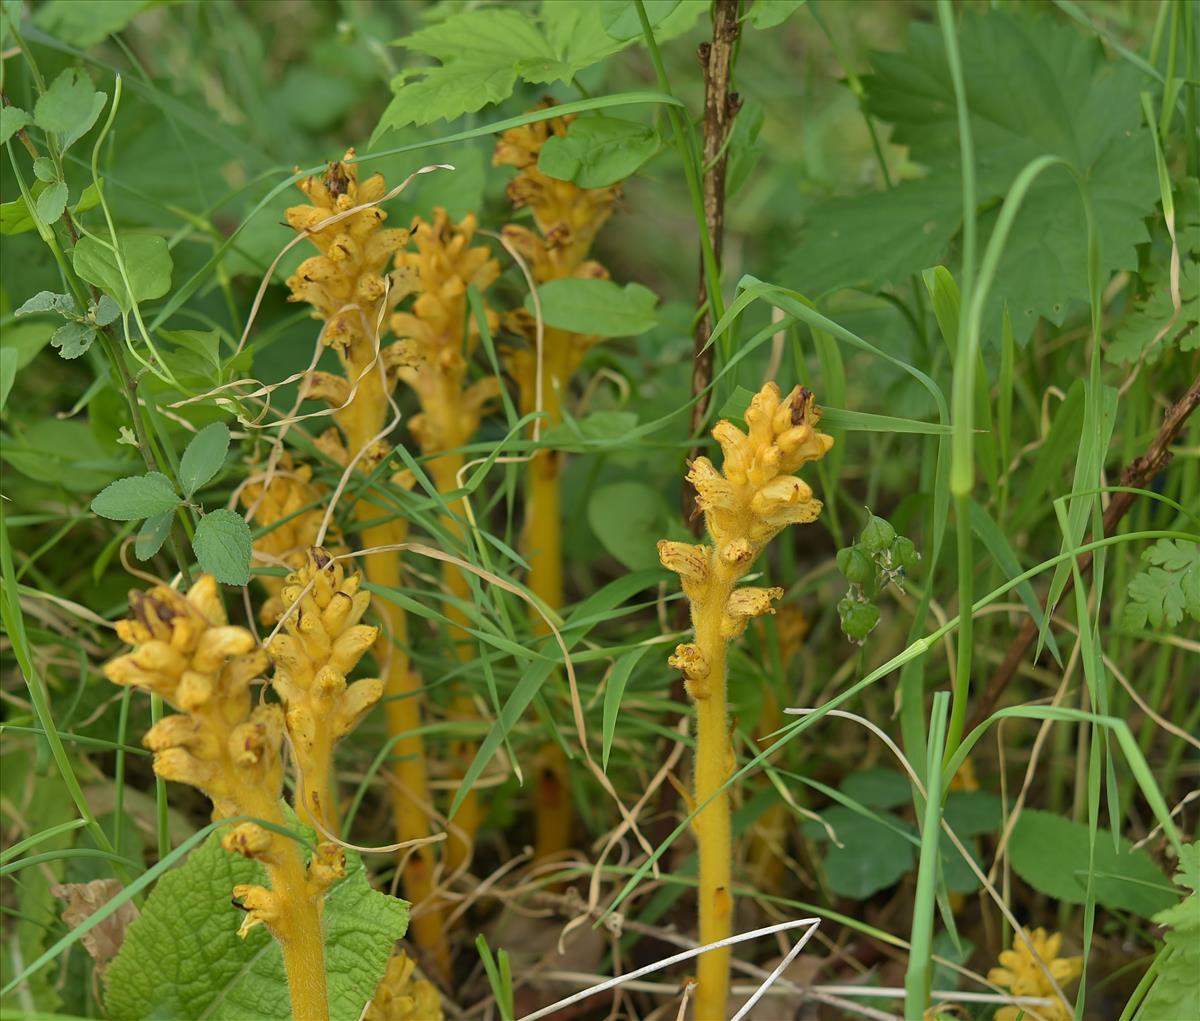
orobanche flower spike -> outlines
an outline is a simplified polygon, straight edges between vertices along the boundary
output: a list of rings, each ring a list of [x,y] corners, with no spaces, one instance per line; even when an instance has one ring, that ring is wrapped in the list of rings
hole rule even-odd
[[[244,814],[286,829],[281,800],[283,773],[281,749],[285,725],[283,708],[272,704],[252,705],[251,682],[265,673],[268,658],[247,628],[229,625],[214,578],[204,575],[183,595],[165,586],[130,593],[131,618],[117,622],[118,635],[134,650],[106,664],[105,675],[116,684],[140,687],[157,694],[180,712],[162,719],[145,735],[143,743],[154,752],[154,770],[162,778],[196,786],[213,801],[215,820]],[[226,849],[260,861],[265,866],[271,889],[241,884],[231,892],[247,913],[240,933],[264,923],[282,947],[295,1018],[329,1018],[320,911],[325,890],[344,872],[344,857],[335,843],[321,842],[306,867],[298,842],[253,822],[242,822],[228,831],[222,841]]]
[[[712,542],[701,546],[663,540],[657,545],[663,565],[679,575],[690,606],[696,641],[678,646],[669,663],[683,672],[686,689],[695,703],[697,717],[694,804],[702,807],[693,823],[699,851],[699,943],[714,943],[731,935],[732,842],[729,798],[723,789],[731,772],[732,756],[726,705],[726,642],[742,633],[751,618],[774,612],[772,604],[783,593],[780,588],[735,587],[767,545],[786,525],[816,521],[822,505],[805,482],[792,474],[805,463],[823,457],[833,445],[832,438],[816,429],[821,415],[810,392],[798,386],[783,399],[775,383],[767,383],[753,399],[745,415],[748,433],[723,420],[713,430],[725,460],[720,472],[706,456],[694,459],[687,476],[695,487]],[[727,946],[700,956],[695,1021],[724,1021],[728,996],[730,952]]]
[[[285,722],[304,787],[303,798],[298,798],[297,810],[303,822],[329,830],[336,828],[338,817],[333,754],[334,747],[382,697],[383,681],[373,678],[347,683],[347,676],[376,641],[378,628],[359,623],[370,604],[370,594],[360,588],[361,576],[356,572],[347,575],[327,550],[314,547],[301,568],[289,576],[280,596],[284,607],[284,631],[268,641],[266,649],[275,667],[272,683],[285,708]]]
[[[1082,974],[1082,956],[1060,957],[1063,939],[1060,933],[1049,934],[1041,927],[1032,931],[1027,928],[1022,931],[1034,950],[1023,939],[1015,938],[1011,949],[1002,951],[999,956],[1000,966],[990,969],[987,975],[988,982],[1007,989],[1013,996],[1046,998],[1054,1002],[1050,1007],[1040,1005],[1036,1008],[1037,1016],[1047,1021],[1070,1021],[1074,1012],[1057,992],[1035,959],[1034,952],[1060,986],[1067,986]],[[1004,1006],[995,1013],[995,1021],[1016,1021],[1027,1014],[1018,1006]]]
[[[314,318],[324,321],[323,342],[337,352],[343,373],[313,372],[305,382],[305,395],[329,403],[338,427],[325,430],[316,444],[332,461],[345,467],[355,457],[359,471],[372,472],[389,448],[375,439],[385,429],[390,413],[389,398],[401,370],[416,367],[421,353],[411,338],[383,345],[376,334],[396,305],[417,287],[419,275],[407,269],[388,271],[389,262],[409,241],[409,231],[381,229],[387,215],[377,207],[355,212],[332,224],[326,221],[387,193],[385,181],[378,173],[360,183],[352,149],[343,161],[332,162],[323,175],[306,179],[298,185],[312,204],[288,209],[287,220],[293,230],[306,232],[321,254],[304,261],[288,282],[292,300],[311,303]],[[430,834],[425,805],[430,805],[422,724],[421,680],[409,667],[406,611],[394,602],[379,598],[373,606],[384,627],[375,651],[383,673],[389,734],[395,741],[393,808],[397,841],[420,840]],[[432,867],[428,851],[419,848],[407,855],[404,873],[405,894],[419,909],[412,921],[412,938],[431,955],[439,974],[449,973],[449,949],[438,909],[430,903],[433,893]],[[362,548],[397,546],[408,538],[408,519],[394,513],[394,505],[367,496],[354,505]],[[377,586],[394,589],[402,586],[401,560],[397,550],[382,550],[364,557],[364,573]],[[412,484],[402,472],[391,479],[393,486]]]

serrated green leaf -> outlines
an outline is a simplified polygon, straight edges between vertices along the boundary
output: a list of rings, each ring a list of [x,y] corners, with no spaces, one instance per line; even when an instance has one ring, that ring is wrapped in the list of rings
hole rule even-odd
[[[30,123],[31,117],[27,112],[18,107],[5,105],[0,110],[0,144],[6,142],[18,131]]]
[[[1009,845],[1010,861],[1015,872],[1036,890],[1067,903],[1084,904],[1089,857],[1089,834],[1087,826],[1048,811],[1024,809],[1014,827]],[[1106,907],[1130,912],[1147,919],[1174,902],[1167,880],[1144,850],[1136,849],[1123,837],[1119,838],[1119,850],[1115,851],[1112,832],[1100,829],[1095,838],[1095,893],[1097,902]]]
[[[651,127],[613,117],[596,116],[578,119],[571,123],[565,136],[552,135],[543,146],[538,161],[538,169],[549,176],[574,183],[583,188],[600,188],[621,181],[630,176],[658,151],[659,143],[657,132]]]
[[[185,496],[189,498],[216,475],[223,464],[230,445],[229,429],[222,422],[214,422],[199,431],[189,443],[180,461],[179,480]]]
[[[212,575],[220,582],[241,587],[249,583],[252,548],[252,535],[248,524],[239,514],[227,509],[218,509],[203,516],[196,530],[193,547],[202,571]]]
[[[181,503],[180,498],[168,478],[159,472],[150,472],[143,475],[119,479],[106,486],[93,500],[90,505],[93,512],[105,518],[122,521],[138,520],[174,510]]]
[[[1142,629],[1148,622],[1157,628],[1174,627],[1181,622],[1185,613],[1200,622],[1200,544],[1183,540],[1161,539],[1141,555],[1143,560],[1152,566],[1132,577],[1127,589],[1127,599],[1122,618],[1123,626],[1130,629]]]
[[[1158,198],[1152,139],[1140,125],[1139,72],[1126,63],[1108,60],[1090,37],[1050,20],[993,8],[983,14],[965,12],[958,29],[976,152],[978,201],[993,208],[979,220],[982,239],[992,230],[1002,201],[1019,171],[1035,156],[1059,156],[1074,168],[1090,194],[1096,216],[1101,276],[1137,267],[1136,246],[1148,238],[1143,220]],[[894,125],[893,141],[909,146],[914,160],[931,168],[926,179],[855,200],[834,200],[810,213],[810,226],[785,269],[786,283],[812,296],[846,284],[866,288],[894,282],[941,260],[962,210],[955,97],[940,31],[934,24],[913,22],[905,52],[873,54],[874,73],[864,79],[871,113]],[[1004,250],[984,313],[984,331],[999,336],[1004,302],[1010,309],[1015,339],[1024,344],[1039,316],[1061,325],[1072,302],[1087,300],[1087,228],[1075,178],[1060,168],[1041,175],[1029,191]],[[853,261],[868,249],[872,259]]]
[[[68,294],[60,294],[49,291],[41,291],[25,301],[14,313],[15,317],[45,313],[57,313],[62,315],[73,314],[76,309],[74,298]]]
[[[122,948],[106,974],[108,1015],[115,1021],[147,1021],[152,1018],[217,1021],[285,1021],[292,1018],[281,952],[263,926],[251,930],[244,939],[236,934],[245,914],[231,903],[231,889],[238,883],[265,884],[265,873],[260,864],[229,853],[220,847],[220,834],[215,834],[191,854],[184,865],[164,876],[150,895],[140,918],[128,928]],[[359,857],[347,851],[347,876],[330,890],[323,908],[331,1018],[358,1018],[383,973],[395,939],[403,936],[407,923],[407,904],[371,889]]]
[[[50,339],[51,345],[59,349],[60,356],[68,360],[80,357],[89,349],[96,337],[96,329],[89,324],[76,322],[67,322],[55,330]]]
[[[147,518],[139,530],[136,537],[134,551],[138,560],[143,561],[148,560],[159,552],[169,535],[174,519],[174,511],[167,511]]]
[[[36,158],[33,162],[33,169],[35,177],[40,181],[47,183],[53,182],[59,179],[58,172],[53,160],[49,157],[43,156]]]
[[[658,299],[654,292],[635,282],[623,287],[609,280],[573,277],[549,281],[538,288],[544,322],[549,326],[577,333],[608,337],[626,337],[639,335],[656,325],[655,307]],[[533,311],[532,296],[527,296],[525,304],[526,310]]]
[[[1156,923],[1170,927],[1163,939],[1157,975],[1138,1016],[1145,1021],[1173,1021],[1178,1018],[1200,1017],[1200,844],[1193,843],[1183,846],[1175,881],[1178,887],[1191,891],[1179,903],[1153,916]]]
[[[124,235],[117,239],[121,255],[131,288],[126,288],[114,250],[89,237],[81,238],[73,252],[73,265],[79,275],[112,297],[123,311],[129,311],[134,304],[161,297],[169,290],[173,265],[166,241],[160,237],[148,235]]]
[[[1180,283],[1180,309],[1176,312],[1169,281],[1165,278],[1157,282],[1147,297],[1133,303],[1131,311],[1121,320],[1105,350],[1105,359],[1114,364],[1137,362],[1144,357],[1147,364],[1154,364],[1167,351],[1177,344],[1180,350],[1188,351],[1200,346],[1200,267],[1193,260],[1181,264]]]

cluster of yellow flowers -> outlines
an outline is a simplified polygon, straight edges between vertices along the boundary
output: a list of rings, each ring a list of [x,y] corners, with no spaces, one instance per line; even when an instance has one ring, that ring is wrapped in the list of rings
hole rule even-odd
[[[1044,928],[1039,927],[1033,930],[1025,929],[1024,934],[1033,946],[1033,952],[1024,940],[1015,939],[1012,948],[1001,952],[999,956],[1000,966],[990,970],[987,975],[988,981],[1009,990],[1013,996],[1046,998],[1053,1001],[1053,1005],[1026,1009],[1016,1006],[1003,1007],[995,1013],[995,1021],[1017,1021],[1022,1017],[1031,1018],[1035,1009],[1036,1016],[1046,1021],[1070,1021],[1073,1015],[1071,1008],[1056,991],[1039,965],[1037,958],[1041,960],[1060,986],[1068,984],[1082,974],[1082,960],[1081,956],[1059,957],[1063,940],[1061,933],[1048,934]]]

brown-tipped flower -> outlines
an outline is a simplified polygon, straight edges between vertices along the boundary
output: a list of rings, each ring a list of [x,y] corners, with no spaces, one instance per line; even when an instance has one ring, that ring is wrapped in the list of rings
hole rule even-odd
[[[499,394],[498,381],[490,378],[466,387],[467,366],[478,336],[477,323],[467,317],[467,292],[471,285],[482,293],[500,274],[499,264],[485,245],[471,245],[477,228],[473,213],[454,224],[444,209],[437,208],[431,223],[418,218],[413,221],[412,236],[417,251],[400,251],[396,257],[397,272],[405,278],[416,295],[410,309],[392,315],[391,329],[411,351],[409,363],[397,365],[397,375],[417,393],[423,412],[410,419],[410,428],[425,453],[435,453],[460,446],[475,433],[487,404]],[[495,326],[495,316],[489,312],[489,320]]]
[[[788,524],[812,522],[822,509],[807,483],[791,474],[806,462],[822,457],[832,446],[833,438],[817,429],[821,414],[809,391],[797,386],[783,399],[776,384],[768,383],[753,399],[746,413],[748,433],[744,433],[731,423],[723,420],[712,430],[724,454],[723,470],[719,472],[707,457],[696,458],[687,475],[696,490],[698,504],[705,514],[707,526],[723,557],[749,565],[765,545]]]
[[[303,565],[309,548],[315,543],[325,516],[324,504],[328,498],[328,489],[312,480],[312,468],[306,464],[295,465],[289,453],[285,451],[267,480],[253,482],[241,489],[240,502],[246,508],[255,508],[250,521],[268,530],[254,540],[254,555],[256,560],[268,566],[296,569]],[[274,625],[283,611],[281,596],[285,578],[264,575],[258,579],[268,591],[269,597],[260,610],[260,621],[266,625]],[[338,527],[332,524],[327,533],[327,546],[339,552],[343,547]]]
[[[502,134],[495,149],[493,164],[518,167],[518,172],[508,185],[508,195],[515,208],[530,207],[542,238],[540,249],[534,236],[520,228],[507,228],[505,234],[530,262],[535,278],[540,282],[573,274],[585,258],[596,235],[610,216],[621,191],[619,183],[596,189],[586,189],[548,176],[538,169],[538,156],[549,137],[564,136],[574,116],[568,115],[512,128]],[[542,109],[555,105],[547,99],[538,106]]]
[[[364,1021],[443,1021],[444,1016],[439,995],[434,984],[420,976],[413,961],[402,951],[389,960],[386,972],[364,1016]]]
[[[323,176],[307,178],[298,184],[311,204],[289,208],[286,213],[287,224],[298,232],[306,232],[321,254],[305,260],[288,280],[292,301],[312,304],[314,318],[326,320],[325,343],[345,355],[358,345],[372,343],[379,304],[387,292],[385,272],[392,255],[408,242],[407,230],[380,229],[387,214],[375,205],[323,226],[330,218],[387,194],[383,176],[376,173],[360,183],[356,166],[350,162],[356,153],[350,148],[343,161],[332,162]]]
[[[143,743],[155,753],[154,770],[166,779],[195,785],[212,799],[216,819],[241,813],[240,791],[248,787],[271,792],[270,797],[278,798],[282,784],[282,714],[277,706],[261,706],[251,711],[250,683],[266,669],[267,658],[248,629],[228,625],[215,579],[205,574],[184,595],[166,586],[130,593],[131,618],[117,622],[118,635],[135,649],[105,665],[104,672],[115,684],[139,686],[158,694],[185,715],[165,717],[146,734]]]
[[[314,548],[307,553],[304,565],[288,577],[280,596],[285,609],[284,630],[268,642],[267,651],[275,667],[272,684],[283,704],[287,729],[305,787],[304,800],[298,807],[306,821],[331,822],[333,806],[323,806],[322,801],[331,791],[332,748],[382,696],[383,682],[374,678],[347,683],[347,676],[378,637],[378,628],[359,623],[370,604],[370,594],[361,588],[361,576],[355,572],[348,574],[326,549]]]

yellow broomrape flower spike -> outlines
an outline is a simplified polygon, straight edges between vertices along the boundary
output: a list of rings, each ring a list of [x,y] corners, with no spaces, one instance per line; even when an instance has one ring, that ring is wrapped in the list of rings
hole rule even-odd
[[[1008,989],[1013,996],[1046,998],[1055,1001],[1053,1006],[1037,1006],[1037,1015],[1048,1021],[1069,1021],[1073,1014],[1069,1005],[1056,993],[1024,941],[1015,938],[1012,948],[1001,952],[999,956],[1000,966],[991,969],[986,976],[989,982]],[[1058,983],[1065,986],[1082,974],[1082,960],[1080,956],[1058,957],[1062,946],[1062,935],[1058,933],[1049,934],[1040,927],[1033,930],[1023,929],[1038,955]],[[1022,1007],[1006,1006],[996,1012],[994,1021],[1016,1021],[1022,1014]]]
[[[267,656],[248,629],[229,625],[215,579],[205,574],[184,595],[164,585],[130,593],[131,618],[117,622],[118,637],[135,648],[104,666],[105,675],[116,684],[139,686],[157,693],[184,715],[166,716],[145,735],[144,744],[154,752],[154,770],[163,778],[196,786],[212,800],[214,819],[246,815],[286,828],[281,802],[283,775],[281,752],[285,723],[284,710],[277,704],[253,704],[250,686],[267,668]],[[227,850],[259,860],[266,868],[271,888],[240,884],[232,893],[247,913],[239,934],[264,923],[282,947],[294,1016],[321,1021],[329,1018],[321,924],[321,897],[339,868],[340,851],[331,845],[320,846],[307,870],[296,842],[255,823],[245,822],[225,832],[222,843]]]
[[[820,458],[832,447],[833,439],[817,429],[820,413],[808,391],[798,387],[784,398],[775,384],[767,383],[753,399],[746,413],[747,433],[723,420],[712,431],[724,454],[722,471],[704,456],[694,459],[686,476],[694,484],[712,541],[710,545],[692,545],[664,540],[657,544],[662,565],[679,575],[690,606],[696,642],[679,645],[668,663],[683,672],[686,690],[697,706],[694,804],[703,806],[693,823],[699,850],[699,940],[704,945],[729,937],[732,913],[731,876],[732,843],[729,798],[724,789],[732,767],[730,738],[726,716],[726,643],[741,634],[750,619],[774,612],[773,602],[783,594],[780,588],[735,587],[770,540],[788,524],[815,521],[822,506],[806,483],[791,474],[806,462]],[[727,1016],[730,952],[726,947],[700,956],[695,1021],[720,1021]]]
[[[420,976],[413,961],[405,952],[401,951],[389,960],[386,972],[364,1016],[363,1021],[443,1021],[444,1016],[439,995],[435,985]]]
[[[358,623],[370,605],[370,594],[360,588],[361,576],[357,573],[347,574],[325,549],[313,548],[301,568],[289,576],[280,596],[285,609],[284,630],[269,641],[266,649],[275,667],[272,684],[285,708],[285,721],[305,787],[303,799],[296,806],[302,820],[311,825],[318,823],[328,831],[337,827],[337,806],[332,756],[335,745],[382,696],[383,682],[375,678],[347,683],[347,676],[377,640],[378,628]]]

